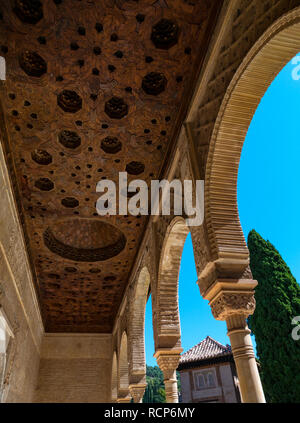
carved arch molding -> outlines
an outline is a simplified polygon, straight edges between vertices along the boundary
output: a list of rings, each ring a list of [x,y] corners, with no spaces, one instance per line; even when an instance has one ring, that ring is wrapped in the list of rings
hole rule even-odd
[[[251,121],[260,102],[266,91],[276,76],[281,70],[300,50],[300,8],[296,8],[276,21],[257,42],[246,56],[228,88],[219,112],[211,140],[206,170],[205,193],[205,212],[209,241],[214,262],[223,273],[227,271],[234,272],[241,278],[249,263],[249,255],[239,219],[237,200],[237,179],[241,153],[244,141]],[[205,280],[209,272],[216,270],[212,266],[211,269],[206,268],[201,277]]]

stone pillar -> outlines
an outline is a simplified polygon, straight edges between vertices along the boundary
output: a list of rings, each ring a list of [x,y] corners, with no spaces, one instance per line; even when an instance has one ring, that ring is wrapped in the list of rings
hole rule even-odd
[[[120,388],[118,391],[118,397],[116,401],[118,403],[130,403],[132,398],[131,397],[128,388]]]
[[[255,309],[254,288],[258,282],[251,280],[217,280],[205,293],[204,298],[209,300],[213,315],[218,320],[226,321],[228,329],[228,335],[230,339],[240,385],[241,396],[244,403],[265,403],[265,398],[255,358],[249,329],[246,322],[246,318],[254,313]]]
[[[5,370],[6,364],[6,354],[1,352],[0,353],[0,403],[2,402],[2,398],[4,383]]]
[[[130,393],[133,399],[134,403],[142,403],[143,395],[144,397],[145,390],[147,386],[146,384],[133,384],[129,386]]]
[[[158,365],[162,371],[164,376],[164,381],[166,393],[166,403],[179,403],[178,396],[177,382],[176,369],[178,368],[180,357],[181,352],[184,351],[180,348],[175,350],[169,349],[158,349],[154,355],[155,359],[156,358]]]
[[[235,314],[231,314],[226,320],[230,340],[239,380],[242,401],[246,403],[266,403],[265,398],[259,374],[251,339],[251,332],[247,325],[245,315]]]

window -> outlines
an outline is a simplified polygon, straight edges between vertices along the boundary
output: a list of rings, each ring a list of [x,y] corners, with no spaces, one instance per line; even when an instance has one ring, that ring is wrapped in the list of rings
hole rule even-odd
[[[8,356],[8,349],[11,337],[13,339],[13,333],[9,325],[8,321],[2,308],[0,306],[0,403],[4,401],[5,394],[6,388],[4,383],[5,379],[6,372],[8,359],[7,354]]]
[[[198,387],[197,385],[198,390],[199,389],[201,389],[205,388],[205,378],[203,374],[198,374],[196,377]]]
[[[194,375],[194,379],[195,385],[196,390],[210,389],[216,387],[216,376],[215,372],[212,368],[211,370],[204,370],[200,372],[196,372]]]
[[[215,382],[213,373],[209,372],[207,375],[207,385],[210,387],[215,387]]]

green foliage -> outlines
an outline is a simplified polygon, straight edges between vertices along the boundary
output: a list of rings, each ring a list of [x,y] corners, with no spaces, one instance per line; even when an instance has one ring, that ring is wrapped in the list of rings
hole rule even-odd
[[[147,387],[144,394],[143,403],[165,403],[166,401],[165,391],[163,379],[163,374],[161,370],[160,370],[158,366],[152,367],[147,365],[146,370],[146,375]]]
[[[146,368],[146,375],[150,378],[157,378],[163,385],[163,374],[159,367],[157,366],[152,367],[147,365]]]
[[[166,403],[166,397],[163,377],[163,373],[158,366],[153,367],[149,366],[146,366],[146,375],[147,387],[143,399],[143,403]],[[180,380],[180,376],[178,371],[177,373],[178,387],[178,391],[180,392],[181,387]]]
[[[256,338],[257,352],[261,366],[261,377],[267,401],[274,403],[300,403],[300,341],[294,341],[291,335],[293,329],[292,322],[293,318],[300,315],[300,287],[286,264],[276,249],[269,241],[266,241],[254,230],[249,233],[248,240],[248,245],[250,253],[250,266],[254,277],[259,283],[255,293],[256,305],[255,314],[248,319],[249,326]]]

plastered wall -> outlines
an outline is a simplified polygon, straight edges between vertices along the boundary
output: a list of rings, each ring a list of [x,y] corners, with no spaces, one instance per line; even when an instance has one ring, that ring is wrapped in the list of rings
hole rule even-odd
[[[6,167],[4,162],[3,153],[0,144],[0,197],[1,201],[0,210],[0,306],[5,315],[13,334],[8,345],[7,356],[7,361],[3,384],[0,397],[3,402],[31,402],[37,379],[41,341],[43,336],[43,327],[33,286],[32,278],[26,253],[22,230],[18,220]]]

